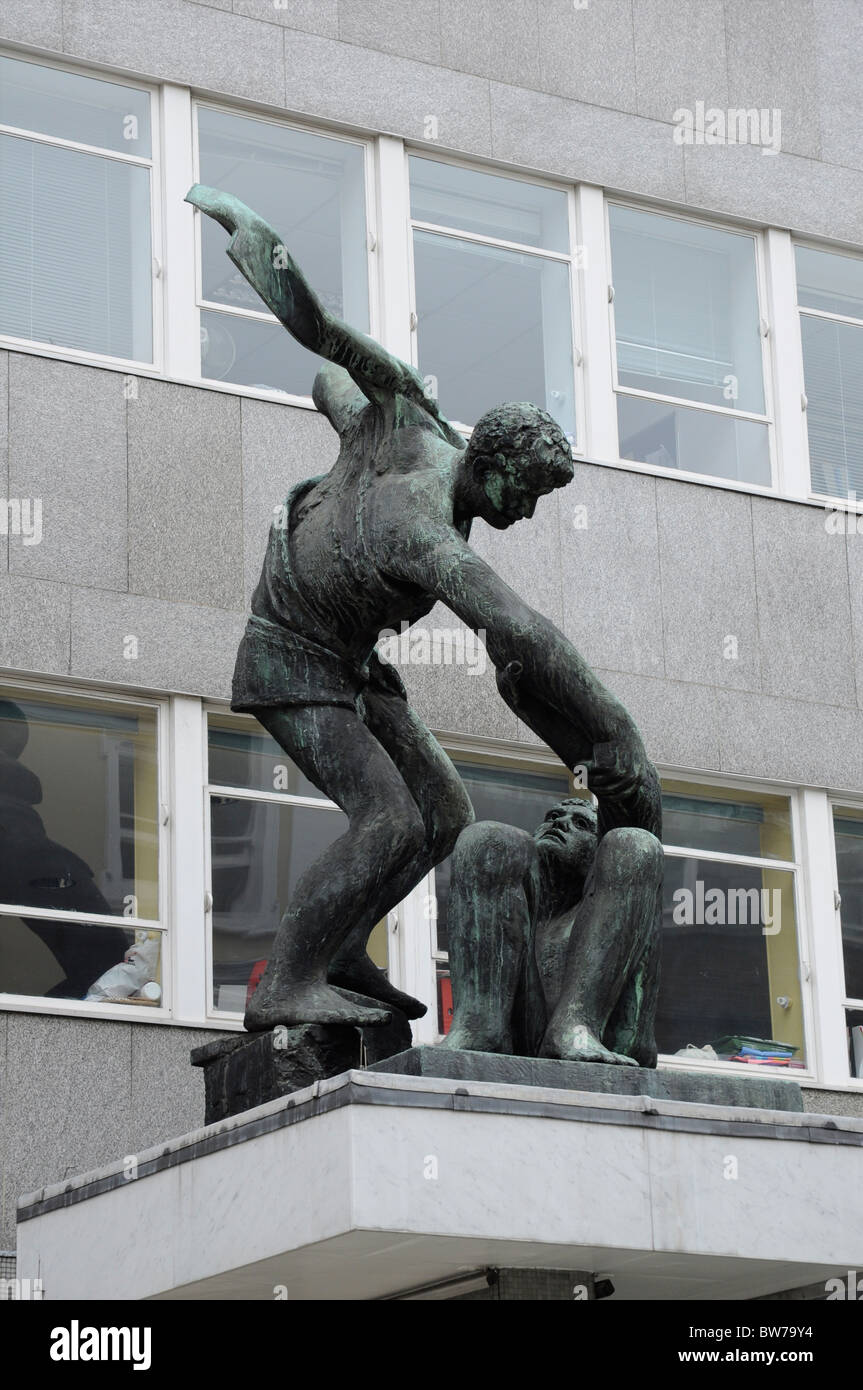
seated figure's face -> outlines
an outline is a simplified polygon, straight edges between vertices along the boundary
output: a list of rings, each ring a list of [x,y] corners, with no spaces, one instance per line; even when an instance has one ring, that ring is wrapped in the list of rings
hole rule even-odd
[[[550,809],[544,820],[534,833],[534,839],[548,868],[558,877],[564,876],[583,885],[595,857],[597,846],[597,817],[593,806],[585,800],[569,798]]]

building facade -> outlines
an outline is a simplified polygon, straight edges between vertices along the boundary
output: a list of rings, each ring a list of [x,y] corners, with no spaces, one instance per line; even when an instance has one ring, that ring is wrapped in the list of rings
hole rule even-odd
[[[337,437],[310,401],[316,362],[275,323],[225,255],[226,235],[182,200],[195,180],[234,192],[276,227],[328,307],[418,367],[445,414],[465,430],[501,399],[532,399],[553,413],[573,441],[575,480],[506,534],[476,524],[471,544],[515,589],[563,630],[631,711],[664,778],[667,870],[659,1031],[662,1064],[725,1073],[759,1069],[801,1082],[808,1111],[861,1117],[863,1109],[863,854],[863,364],[863,103],[853,59],[863,43],[863,10],[852,0],[270,0],[5,0],[0,20],[0,443],[5,491],[0,576],[0,821],[0,1053],[2,1246],[13,1249],[17,1195],[196,1128],[204,1101],[189,1049],[240,1027],[246,997],[298,876],[345,822],[249,719],[229,713],[230,674],[274,511],[294,484],[335,462]],[[501,701],[482,644],[439,607],[416,632],[388,638],[414,704],[463,772],[478,815],[532,827],[571,784],[565,770]],[[448,1027],[445,864],[375,931],[373,952],[395,982],[431,1004],[414,1037],[433,1044]]]

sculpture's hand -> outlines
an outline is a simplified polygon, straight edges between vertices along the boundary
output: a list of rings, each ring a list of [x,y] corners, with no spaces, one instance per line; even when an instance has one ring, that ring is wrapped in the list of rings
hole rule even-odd
[[[259,215],[233,195],[197,183],[189,189],[185,200],[219,223],[233,236],[227,254],[274,315],[303,346],[346,370],[368,399],[384,405],[398,394],[422,408],[451,433],[453,443],[462,448],[462,439],[441,418],[437,403],[427,395],[418,371],[395,357],[373,339],[346,324],[327,310],[276,232]]]
[[[215,220],[230,233],[235,234],[243,222],[254,220],[255,216],[248,208],[232,195],[200,184],[194,184],[185,196],[186,201]]]
[[[613,827],[629,825],[647,829],[661,838],[661,793],[659,780],[635,725],[624,710],[621,730],[612,741],[591,745],[574,714],[568,718],[520,686],[521,663],[513,662],[497,672],[497,684],[502,697],[518,716],[554,750],[568,768],[576,774],[578,784],[586,787],[598,800],[601,835]]]
[[[619,799],[630,795],[644,783],[651,765],[640,737],[634,729],[627,740],[594,745],[593,758],[586,761],[582,766],[586,775],[588,788],[600,800],[607,798]]]

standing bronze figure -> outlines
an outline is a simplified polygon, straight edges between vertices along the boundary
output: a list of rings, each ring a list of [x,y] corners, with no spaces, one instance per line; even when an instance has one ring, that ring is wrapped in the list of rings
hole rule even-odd
[[[271,529],[261,576],[235,669],[232,709],[251,712],[313,783],[346,812],[350,827],[302,877],[281,924],[267,968],[246,1012],[249,1031],[306,1023],[369,1025],[386,1022],[392,1007],[417,1018],[426,1008],[390,985],[365,952],[372,927],[451,851],[474,815],[465,789],[446,754],[409,705],[399,676],[375,654],[380,631],[422,619],[439,600],[485,640],[503,697],[570,767],[584,767],[606,828],[618,824],[658,830],[658,783],[632,719],[553,624],[528,606],[467,544],[475,517],[501,530],[533,515],[537,499],[573,479],[570,444],[553,418],[532,404],[504,404],[479,420],[468,444],[441,415],[415,370],[326,310],[274,230],[234,196],[195,184],[186,199],[233,234],[227,253],[275,316],[301,344],[328,361],[315,380],[314,402],[340,435],[341,453],[329,475],[310,478],[291,492]]]

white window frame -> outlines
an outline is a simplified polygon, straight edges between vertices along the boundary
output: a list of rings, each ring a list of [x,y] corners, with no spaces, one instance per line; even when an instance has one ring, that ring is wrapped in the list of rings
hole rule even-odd
[[[407,215],[408,281],[408,316],[410,332],[410,356],[406,359],[417,369],[419,365],[419,329],[414,260],[414,232],[418,231],[453,240],[510,251],[540,260],[557,262],[568,266],[570,308],[570,326],[573,356],[573,403],[575,419],[574,454],[583,458],[586,451],[585,403],[583,374],[582,319],[579,272],[582,260],[575,186],[571,181],[558,180],[517,170],[486,165],[478,161],[425,147],[405,144],[403,174]],[[414,219],[411,214],[410,161],[411,155],[471,172],[494,176],[563,193],[567,200],[568,251],[560,252],[459,229],[456,225],[429,223]],[[473,427],[465,422],[454,422],[456,428],[469,438]],[[448,415],[445,399],[439,403],[444,415]]]
[[[27,916],[55,922],[69,921],[121,927],[126,930],[142,929],[161,932],[160,959],[162,975],[162,999],[158,1006],[125,1005],[115,1000],[105,1005],[92,1001],[66,1000],[0,992],[0,1011],[48,1014],[130,1022],[165,1023],[173,1020],[173,989],[176,971],[175,950],[176,931],[171,913],[171,849],[169,841],[167,788],[170,748],[167,699],[108,690],[100,686],[24,679],[3,673],[2,686],[24,699],[47,694],[56,698],[115,705],[124,709],[149,709],[155,712],[156,729],[158,840],[158,920],[127,916],[98,916],[77,912],[25,907]],[[22,904],[0,904],[0,931],[4,917],[22,917]]]
[[[213,1001],[214,989],[212,843],[211,836],[211,797],[215,795],[239,800],[309,809],[322,813],[342,810],[334,801],[324,797],[237,787],[210,781],[208,765],[208,715],[236,717],[238,728],[245,727],[249,716],[232,715],[229,707],[210,701],[201,702],[201,728],[203,757],[202,780],[204,792],[203,813],[203,875],[205,887],[203,895],[205,930],[204,949],[206,990],[203,1015],[208,1025],[242,1028],[244,1012],[217,1009]],[[388,917],[388,979],[399,989],[400,983],[401,942],[393,940],[398,934],[397,912],[391,912]],[[283,754],[285,761],[290,762],[288,755]]]
[[[743,221],[736,222],[700,216],[687,210],[665,204],[651,204],[637,198],[614,195],[605,199],[607,265],[609,270],[608,297],[609,332],[612,355],[612,385],[614,393],[615,434],[617,454],[615,466],[633,471],[716,486],[757,495],[778,496],[780,488],[780,465],[777,446],[772,355],[770,348],[772,329],[767,313],[767,294],[768,278],[763,229]],[[754,242],[757,297],[761,331],[761,359],[765,414],[752,413],[619,385],[618,374],[610,211],[613,205],[749,238]],[[766,427],[771,474],[771,482],[763,485],[679,469],[669,468],[620,457],[617,418],[617,398],[621,394],[730,418],[749,421]]]
[[[863,261],[863,249],[856,247],[843,247],[799,236],[790,237],[793,275],[793,302],[798,325],[798,340],[800,344],[800,385],[803,422],[803,443],[806,474],[806,497],[833,511],[843,511],[856,516],[863,513],[863,496],[855,501],[838,495],[817,492],[812,485],[807,412],[808,406],[802,348],[802,316],[807,316],[844,324],[859,329],[863,334],[863,319],[812,308],[799,303],[796,267],[796,247]]]
[[[162,205],[162,182],[160,154],[163,143],[162,113],[158,87],[130,76],[99,68],[91,68],[56,58],[32,54],[0,47],[0,55],[98,81],[109,82],[143,92],[150,98],[151,155],[145,158],[0,123],[0,133],[149,169],[150,195],[152,362],[121,358],[87,350],[20,338],[0,332],[0,348],[95,365],[106,366],[138,375],[161,375],[165,364],[163,297],[162,292],[164,257]]]
[[[863,813],[863,797],[836,793],[825,798],[826,805],[829,847],[830,889],[833,895],[833,919],[834,929],[824,948],[826,987],[822,1001],[823,1008],[831,1010],[824,1022],[825,1032],[841,1032],[841,1037],[834,1037],[834,1073],[843,1089],[863,1090],[863,1077],[853,1077],[847,1046],[846,1029],[846,1011],[850,1009],[863,1011],[863,1000],[848,996],[846,990],[838,868],[835,838],[834,813],[849,810]],[[832,943],[833,951],[828,950]]]
[[[820,1051],[814,997],[809,902],[806,890],[807,868],[802,849],[806,842],[799,789],[791,785],[756,781],[706,772],[700,773],[664,767],[657,767],[661,782],[672,781],[691,784],[702,792],[711,788],[773,796],[788,796],[790,804],[790,825],[795,859],[784,861],[663,844],[666,858],[684,858],[790,872],[792,876],[798,959],[800,1000],[806,1058],[806,1068],[789,1070],[781,1068],[744,1068],[739,1064],[661,1053],[658,1060],[660,1068],[691,1069],[725,1075],[755,1074],[808,1086],[819,1074]]]
[[[198,112],[201,107],[335,141],[360,147],[363,152],[364,196],[369,302],[369,334],[375,338],[380,333],[379,310],[380,297],[377,248],[375,140],[354,131],[344,133],[325,126],[274,115],[272,111],[189,93],[191,136],[190,162],[183,161],[184,172],[190,175],[182,196],[191,184],[199,181],[199,161]],[[274,389],[267,390],[206,377],[202,373],[200,355],[200,311],[215,312],[276,326],[280,321],[262,306],[261,311],[223,305],[203,298],[202,287],[201,216],[195,217],[191,206],[187,205],[192,218],[193,236],[193,264],[185,260],[182,287],[176,286],[174,291],[188,297],[191,291],[191,311],[184,314],[186,323],[182,346],[176,345],[183,354],[182,369],[191,384],[254,398],[277,401],[283,404],[315,409],[310,395],[300,395]],[[175,189],[182,180],[172,169],[171,183]],[[193,317],[193,348],[188,345],[189,327]]]

